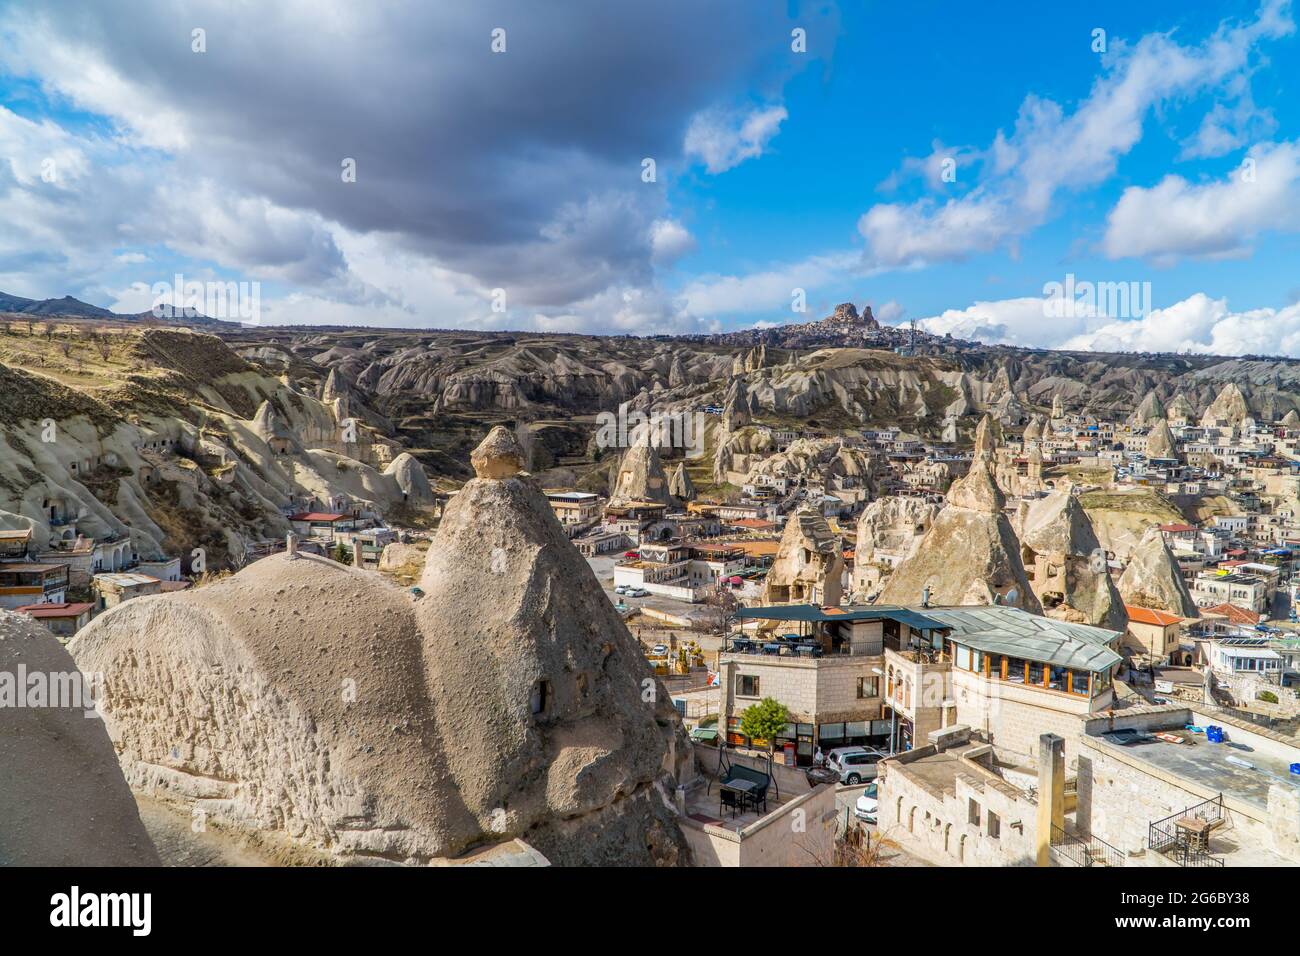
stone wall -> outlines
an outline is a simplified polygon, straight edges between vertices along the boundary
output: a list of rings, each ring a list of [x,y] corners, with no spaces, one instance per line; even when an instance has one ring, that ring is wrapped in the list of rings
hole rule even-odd
[[[722,713],[733,717],[765,696],[775,698],[789,709],[793,721],[814,723],[877,719],[880,714],[880,697],[858,699],[856,682],[863,677],[877,677],[872,668],[880,667],[880,658],[847,656],[815,659],[738,655],[721,661]],[[737,696],[737,677],[741,675],[759,677],[758,697]]]
[[[1083,832],[1091,832],[1125,852],[1139,852],[1148,845],[1149,824],[1219,795],[1219,791],[1145,762],[1135,753],[1096,737],[1084,735],[1077,739],[1078,792],[1077,827]],[[1229,823],[1220,833],[1241,846],[1256,845],[1300,865],[1300,791],[1280,783],[1269,788],[1267,808],[1225,795],[1224,804]],[[1211,719],[1189,709],[1169,706],[1135,709],[1136,713],[1116,715],[1115,719],[1095,719],[1088,722],[1089,733],[1128,728],[1150,731],[1179,726],[1188,722],[1203,726],[1208,723],[1228,724],[1232,739],[1278,757],[1296,749],[1268,732],[1236,725],[1217,715]]]
[[[1069,741],[1079,734],[1090,708],[1098,705],[1087,698],[1029,688],[1001,681],[988,680],[975,673],[954,669],[952,676],[952,692],[957,704],[957,723],[970,726],[1001,751],[1007,751],[1032,763],[1036,762],[1039,737],[1045,733],[1054,733]],[[1067,765],[1073,767],[1073,757],[1067,748]],[[1107,695],[1097,701],[1111,699]]]
[[[1026,794],[995,778],[972,761],[964,760],[952,783],[952,790],[929,784],[906,770],[907,765],[896,758],[880,764],[878,831],[911,852],[937,865],[1006,866],[1034,865],[1035,856],[1036,805]],[[990,811],[998,817],[998,836],[990,833]],[[909,752],[922,758],[935,752],[932,746]]]

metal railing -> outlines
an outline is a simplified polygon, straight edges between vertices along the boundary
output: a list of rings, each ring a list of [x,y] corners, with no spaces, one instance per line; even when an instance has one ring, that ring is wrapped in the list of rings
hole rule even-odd
[[[1227,820],[1221,795],[1149,824],[1148,846],[1152,851],[1161,853],[1172,862],[1183,867],[1224,867],[1224,859],[1211,855],[1208,850],[1208,836],[1199,844],[1187,835],[1187,831],[1176,826],[1177,821],[1190,818],[1212,824]]]
[[[1051,854],[1058,864],[1085,867],[1097,866],[1114,867],[1121,867],[1125,865],[1125,856],[1123,852],[1095,836],[1070,833],[1053,824],[1051,828]]]

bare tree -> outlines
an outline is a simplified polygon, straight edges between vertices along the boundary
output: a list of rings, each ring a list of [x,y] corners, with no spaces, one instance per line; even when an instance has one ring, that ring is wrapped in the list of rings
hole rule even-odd
[[[733,591],[725,583],[719,583],[708,590],[703,601],[704,614],[700,618],[700,628],[718,637],[720,641],[725,639],[732,620],[740,605]]]

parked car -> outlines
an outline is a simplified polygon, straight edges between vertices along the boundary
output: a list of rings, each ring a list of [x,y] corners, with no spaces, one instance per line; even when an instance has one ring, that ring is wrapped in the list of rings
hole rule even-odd
[[[856,747],[854,748],[839,748],[832,750],[828,757],[827,766],[838,772],[841,783],[852,784],[875,779],[878,772],[876,764],[887,755],[874,748]]]
[[[632,587],[625,593],[629,596],[640,598],[649,596],[650,592],[644,588],[636,587]]]
[[[614,589],[615,593],[621,595],[625,595],[629,592],[630,586],[628,585],[619,585]]]
[[[878,796],[877,784],[873,782],[866,787],[862,796],[857,799],[854,812],[856,818],[872,825],[877,822]]]

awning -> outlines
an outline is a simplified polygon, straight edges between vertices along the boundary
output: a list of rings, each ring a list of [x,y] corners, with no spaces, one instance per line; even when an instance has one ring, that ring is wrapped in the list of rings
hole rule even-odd
[[[690,736],[692,740],[701,741],[708,741],[715,740],[719,735],[719,731],[713,728],[696,727],[691,731]]]

